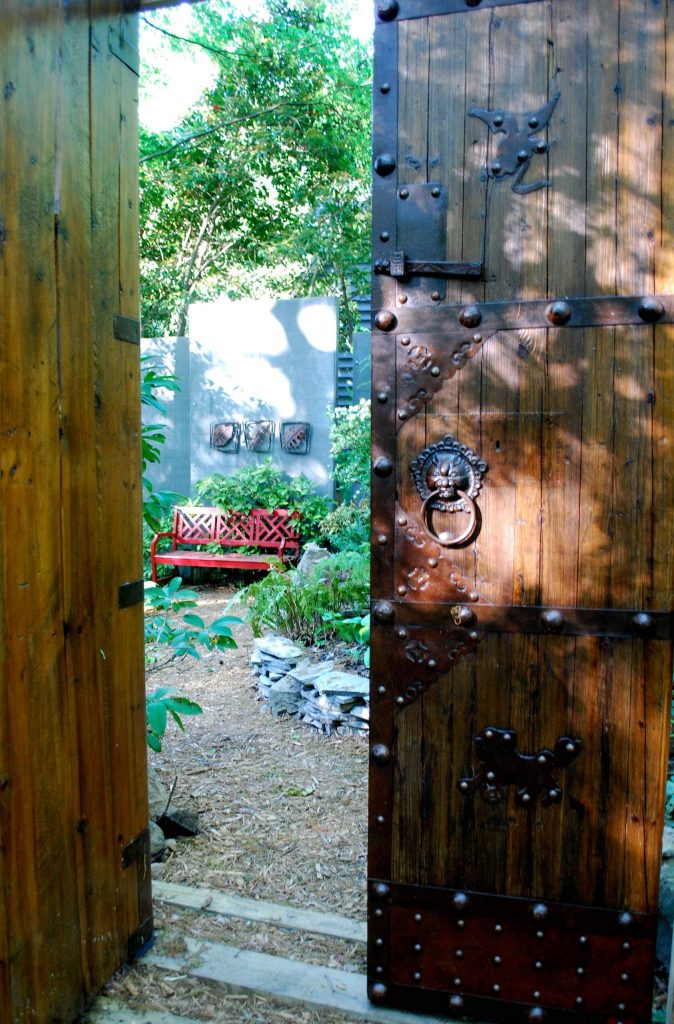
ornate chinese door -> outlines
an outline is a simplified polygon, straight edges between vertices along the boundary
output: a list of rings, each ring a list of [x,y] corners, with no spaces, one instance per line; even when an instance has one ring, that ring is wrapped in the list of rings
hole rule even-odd
[[[376,37],[374,182],[373,609],[369,991],[372,1001],[492,1019],[644,1023],[649,1020],[669,726],[673,556],[674,286],[672,282],[673,14],[655,0],[378,0]]]

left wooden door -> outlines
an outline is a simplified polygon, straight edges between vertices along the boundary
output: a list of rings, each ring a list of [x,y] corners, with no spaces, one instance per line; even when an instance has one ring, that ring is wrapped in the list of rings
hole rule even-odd
[[[135,18],[123,16],[124,0],[105,0],[105,15],[91,16],[92,4],[51,0],[7,0],[0,23],[0,137],[0,659],[0,1020],[9,1024],[70,1022],[115,969],[151,937],[143,670],[138,293],[137,156],[137,55]]]

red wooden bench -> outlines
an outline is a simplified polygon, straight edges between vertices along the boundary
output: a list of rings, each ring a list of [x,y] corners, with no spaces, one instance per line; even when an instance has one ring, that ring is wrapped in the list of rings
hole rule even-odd
[[[302,515],[297,511],[255,508],[247,512],[233,511],[225,512],[215,507],[186,506],[175,507],[172,530],[155,534],[150,547],[153,582],[157,580],[157,564],[234,569],[265,570],[270,568],[268,552],[272,552],[284,561],[299,556],[299,523]],[[156,551],[160,538],[172,538],[171,549],[163,552]],[[215,552],[196,550],[196,545],[220,545],[223,550]],[[229,549],[252,547],[262,549],[262,554],[251,554]]]

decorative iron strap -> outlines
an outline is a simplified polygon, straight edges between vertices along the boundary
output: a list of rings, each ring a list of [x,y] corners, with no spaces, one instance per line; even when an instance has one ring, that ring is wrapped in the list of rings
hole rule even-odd
[[[405,885],[377,878],[368,880],[369,898],[368,995],[374,1003],[413,1007],[417,1011],[461,1013],[480,1019],[500,1019],[507,1003],[510,1019],[555,1024],[574,1019],[588,1023],[612,1021],[650,1021],[652,982],[652,953],[658,914],[638,914],[621,908],[607,909],[425,886]]]
[[[375,317],[375,325],[381,330],[402,333],[409,331],[418,334],[426,332],[450,333],[453,338],[464,336],[468,340],[477,328],[482,334],[527,328],[624,326],[674,322],[674,294],[659,295],[621,296],[602,296],[562,299],[496,302],[434,308],[397,309],[395,314],[388,310],[380,310]]]
[[[377,4],[377,21],[385,23],[396,20],[408,20],[439,15],[458,13],[465,13],[473,9],[482,9],[540,2],[542,0],[422,0],[380,0]]]
[[[567,607],[487,605],[481,603],[462,606],[466,618],[470,617],[471,629],[477,632],[481,638],[492,633],[553,634],[571,636],[591,636],[617,638],[636,638],[669,641],[673,636],[672,624],[673,612],[651,610],[572,608]],[[395,602],[395,618],[400,624],[422,626],[427,629],[446,623],[448,616],[448,603],[419,604],[406,608],[404,602]],[[457,616],[456,605],[449,608],[453,618]]]

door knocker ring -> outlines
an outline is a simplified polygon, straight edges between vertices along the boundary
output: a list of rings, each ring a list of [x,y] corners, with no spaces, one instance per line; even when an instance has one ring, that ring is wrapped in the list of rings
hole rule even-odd
[[[426,448],[409,466],[422,500],[420,515],[421,525],[431,540],[446,548],[463,546],[473,539],[479,527],[480,517],[475,501],[482,484],[482,479],[488,465],[466,446],[448,434],[443,440]],[[458,534],[450,534],[446,531],[437,533],[432,524],[433,511],[454,513],[460,511],[469,513],[468,525]]]

